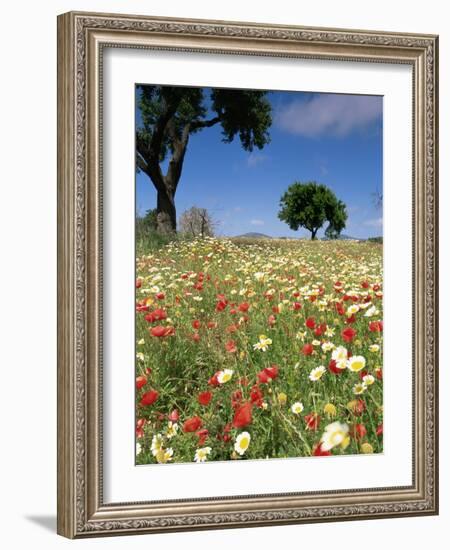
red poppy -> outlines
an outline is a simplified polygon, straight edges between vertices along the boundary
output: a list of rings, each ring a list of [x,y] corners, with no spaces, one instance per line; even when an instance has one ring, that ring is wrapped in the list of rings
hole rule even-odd
[[[376,429],[376,434],[377,436],[381,436],[383,433],[383,423],[382,423],[378,425]]]
[[[365,289],[369,288],[369,283],[366,281],[362,281],[361,283],[361,287]]]
[[[241,403],[242,399],[242,392],[241,390],[237,390],[233,392],[231,397],[232,407],[235,408]]]
[[[136,424],[136,436],[137,438],[141,438],[144,437],[144,429],[143,429],[146,423],[146,419],[141,419],[143,418],[139,419],[138,420]]]
[[[223,429],[223,435],[219,433],[218,432],[217,438],[222,440],[225,442],[231,441],[232,439],[230,434],[228,433],[231,431],[232,427],[231,423],[229,423],[225,425]]]
[[[235,324],[231,324],[226,328],[226,332],[231,334],[232,333],[236,332],[238,329],[238,328]]]
[[[197,319],[192,322],[192,327],[197,330],[200,329],[201,325],[201,324],[200,320],[197,320]]]
[[[376,368],[375,371],[376,377],[378,380],[382,380],[383,375],[382,374],[382,369],[380,368]]]
[[[242,302],[238,307],[239,311],[244,312],[244,313],[248,311],[250,306],[250,304],[246,302]]]
[[[272,312],[275,314],[279,314],[280,312],[280,308],[277,306],[273,306],[272,308]]]
[[[141,288],[142,284],[142,280],[138,278],[137,280],[136,278],[136,282],[135,285],[137,289]]]
[[[195,416],[186,420],[183,425],[183,431],[186,432],[194,432],[198,430],[202,425],[202,421],[200,417],[196,416]]]
[[[356,400],[351,402],[351,412],[356,415],[358,416],[362,414],[366,409],[366,405],[364,401],[362,399],[358,399]]]
[[[165,298],[165,294],[162,292],[160,292],[155,295],[155,297],[159,300],[164,300]]]
[[[259,387],[256,385],[252,387],[250,394],[250,399],[252,403],[253,404],[258,407],[262,407],[263,403],[263,394]]]
[[[157,309],[152,312],[148,314],[144,317],[147,322],[152,323],[156,322],[157,321],[161,321],[167,318],[167,313],[162,309]]]
[[[279,369],[277,365],[274,364],[270,366],[265,368],[264,371],[271,379],[273,379],[277,378],[279,373]]]
[[[359,423],[353,425],[350,431],[350,435],[356,439],[361,439],[367,435],[367,430],[364,424],[359,424]]]
[[[145,418],[139,418],[136,424],[138,428],[143,428],[145,425],[147,421]]]
[[[230,353],[235,353],[237,352],[237,348],[236,343],[232,340],[230,340],[226,342],[225,347],[227,352]]]
[[[367,376],[368,375],[368,371],[366,370],[363,370],[359,371],[358,375],[361,380],[363,380],[364,376]]]
[[[177,422],[179,419],[179,413],[177,409],[173,409],[169,415],[168,414],[168,419],[173,422]]]
[[[139,312],[149,311],[149,305],[148,305],[144,303],[138,303],[136,306],[136,311]]]
[[[293,307],[294,310],[296,311],[301,309],[302,308],[302,304],[299,302],[294,302]]]
[[[145,393],[144,393],[139,403],[142,406],[147,406],[151,405],[157,400],[159,396],[159,392],[153,389],[149,391]]]
[[[252,422],[252,402],[246,402],[237,409],[234,415],[233,421],[232,423],[235,428],[241,428],[246,426]]]
[[[316,431],[318,428],[320,423],[321,417],[316,413],[311,413],[307,415],[304,418],[306,424],[306,428],[307,430]]]
[[[209,435],[209,431],[205,428],[196,432],[196,436],[199,438],[198,441],[198,446],[200,446],[204,445],[205,442]]]
[[[142,388],[147,382],[147,378],[144,376],[138,376],[136,379],[136,387],[138,390]]]
[[[348,343],[352,342],[352,341],[355,337],[357,333],[358,332],[354,329],[350,327],[349,327],[342,330],[341,335],[344,341]]]
[[[213,321],[209,321],[207,324],[207,328],[209,329],[213,329],[217,327],[217,323]]]
[[[313,456],[330,456],[332,452],[328,451],[322,450],[321,443],[319,442],[313,446],[312,455]]]
[[[314,329],[315,327],[315,321],[313,317],[310,317],[306,319],[305,323],[306,327],[310,329]]]
[[[199,332],[198,334],[197,332],[193,334],[192,337],[191,337],[194,342],[198,342],[200,341],[200,337]]]
[[[355,315],[351,315],[346,317],[345,322],[347,324],[352,324],[356,322],[356,319]]]
[[[337,363],[336,361],[332,359],[329,363],[328,366],[329,371],[336,375],[341,374],[346,370],[337,367]]]
[[[165,326],[157,325],[159,326],[152,327],[149,331],[152,336],[159,337],[164,337],[171,336],[175,334],[175,330],[173,326]]]
[[[196,282],[193,286],[193,288],[200,291],[203,290],[203,283],[199,281],[200,282]]]
[[[268,318],[268,322],[269,326],[272,326],[276,323],[276,319],[275,315],[271,314]]]
[[[263,384],[268,383],[271,379],[270,377],[265,370],[263,370],[257,373],[257,376],[259,383]]]
[[[226,307],[228,302],[221,300],[217,302],[216,307],[216,311],[219,312],[223,311]]]
[[[321,336],[327,329],[327,327],[326,323],[322,323],[317,327],[315,328],[314,333],[317,336]]]
[[[369,330],[373,332],[382,332],[383,330],[383,321],[373,321],[369,323]]]
[[[208,381],[208,385],[214,386],[219,386],[218,376],[220,371],[217,371]]]
[[[312,355],[314,349],[312,345],[312,344],[307,343],[309,344],[305,344],[302,349],[302,353],[306,356]]]
[[[212,393],[209,391],[203,391],[205,392],[201,392],[198,396],[198,401],[200,404],[205,406],[209,404],[212,398]]]

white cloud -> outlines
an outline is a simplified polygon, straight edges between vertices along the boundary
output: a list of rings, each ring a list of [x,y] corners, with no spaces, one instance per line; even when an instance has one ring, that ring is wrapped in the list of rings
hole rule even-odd
[[[374,227],[382,227],[383,223],[383,219],[382,217],[378,217],[380,218],[370,219],[365,221],[364,224],[365,226]]]
[[[236,213],[238,213],[242,211],[242,207],[238,206],[234,207],[233,211]]]
[[[267,156],[259,153],[253,152],[252,151],[247,158],[247,163],[248,167],[254,167],[263,162],[267,159]]]
[[[276,114],[275,119],[279,127],[291,133],[311,137],[316,137],[322,135],[345,136],[355,130],[362,130],[382,115],[382,98],[377,96],[351,95],[327,94],[316,94],[308,101],[295,101],[281,107]]]
[[[260,226],[264,225],[264,221],[259,219],[253,219],[250,221],[251,225]]]

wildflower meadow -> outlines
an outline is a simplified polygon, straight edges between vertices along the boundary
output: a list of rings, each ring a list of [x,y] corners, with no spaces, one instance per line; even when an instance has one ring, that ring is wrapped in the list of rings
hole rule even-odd
[[[136,464],[218,461],[379,453],[383,451],[383,330],[382,245],[373,242],[344,240],[310,241],[299,239],[243,239],[204,237],[188,240],[175,240],[147,250],[139,250],[136,260]]]

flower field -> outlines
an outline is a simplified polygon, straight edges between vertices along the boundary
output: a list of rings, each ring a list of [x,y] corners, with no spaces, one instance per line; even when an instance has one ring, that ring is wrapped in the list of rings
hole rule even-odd
[[[190,241],[176,241],[137,258],[136,309],[136,464],[142,464],[316,456],[381,452],[383,443],[382,334],[382,246],[370,242],[330,241],[222,239],[206,238]]]

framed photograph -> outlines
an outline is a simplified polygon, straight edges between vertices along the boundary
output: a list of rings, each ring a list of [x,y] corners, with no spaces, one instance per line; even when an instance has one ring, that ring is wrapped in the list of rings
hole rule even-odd
[[[222,528],[438,514],[437,251],[438,37],[427,35],[71,12],[58,17],[58,531],[69,538],[213,528]]]

